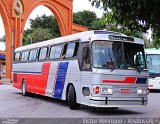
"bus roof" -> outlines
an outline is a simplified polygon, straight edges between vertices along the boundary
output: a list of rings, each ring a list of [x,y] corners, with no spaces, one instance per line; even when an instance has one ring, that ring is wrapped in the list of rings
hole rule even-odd
[[[160,54],[160,49],[152,48],[147,48],[146,50],[145,48],[145,53],[148,54]]]
[[[127,42],[131,42],[139,44],[144,44],[144,41],[141,39],[133,37],[129,37],[123,34],[117,32],[98,30],[94,30],[96,31],[87,31],[83,32],[70,35],[66,36],[53,39],[45,41],[32,44],[20,47],[15,49],[15,52],[29,50],[27,49],[41,48],[39,47],[49,46],[53,45],[67,42],[72,41],[80,40],[82,42],[98,40],[103,40],[118,41]]]

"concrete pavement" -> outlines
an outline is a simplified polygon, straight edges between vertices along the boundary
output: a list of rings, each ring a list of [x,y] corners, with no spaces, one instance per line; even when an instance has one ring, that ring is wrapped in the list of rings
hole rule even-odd
[[[116,111],[110,111],[106,109],[97,109],[93,108],[85,107],[79,110],[70,110],[67,103],[64,101],[54,99],[38,95],[32,94],[26,97],[21,95],[21,91],[16,89],[11,86],[13,85],[6,85],[2,84],[4,85],[0,85],[0,118],[120,118],[159,118],[160,112],[160,98],[160,92],[150,93],[149,98],[149,102],[147,107],[139,108],[120,108]]]

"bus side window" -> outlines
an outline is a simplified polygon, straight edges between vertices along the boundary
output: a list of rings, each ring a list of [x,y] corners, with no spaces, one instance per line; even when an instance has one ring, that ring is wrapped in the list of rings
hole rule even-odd
[[[82,61],[82,70],[89,70],[91,65],[90,62],[90,51],[88,46],[83,48]]]
[[[21,53],[20,52],[16,52],[18,53],[15,53],[14,61],[16,62],[20,61],[20,57]]]
[[[75,47],[75,43],[69,43],[67,47],[66,56],[64,57],[69,58],[70,58],[74,56]]]
[[[76,57],[78,49],[79,43],[77,42],[72,42],[68,44],[65,44],[64,46],[64,50],[61,58],[64,59],[65,58],[69,58]]]
[[[59,45],[58,45],[51,47],[50,54],[50,59],[59,59],[61,56],[62,48],[62,44],[61,44]]]
[[[26,51],[22,52],[21,62],[22,61],[27,61],[28,59],[29,51]]]
[[[48,58],[53,59],[54,59],[55,53],[56,51],[56,47],[54,46],[52,46],[50,50],[50,57]]]
[[[46,47],[44,48],[42,48],[40,49],[39,60],[45,60],[47,57],[48,48]]]
[[[30,61],[36,61],[37,57],[37,49],[34,49],[30,51],[29,60]]]

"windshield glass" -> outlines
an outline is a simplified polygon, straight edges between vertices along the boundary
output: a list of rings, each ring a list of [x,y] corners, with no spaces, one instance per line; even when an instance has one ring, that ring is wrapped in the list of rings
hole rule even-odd
[[[147,64],[149,73],[154,74],[160,74],[160,55],[158,54],[147,54]]]
[[[143,45],[130,43],[115,42],[109,41],[94,41],[92,45],[93,62],[93,66],[99,68],[116,69],[132,69],[137,68],[146,69],[145,58]]]

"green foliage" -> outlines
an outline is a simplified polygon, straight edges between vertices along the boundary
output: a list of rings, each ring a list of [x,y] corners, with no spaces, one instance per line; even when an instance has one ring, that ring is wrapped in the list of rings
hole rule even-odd
[[[40,17],[38,16],[34,19],[30,19],[31,25],[31,29],[38,29],[36,28],[48,29],[50,33],[51,33],[54,38],[62,36],[60,34],[60,32],[59,27],[55,17],[51,15],[49,16],[43,15]]]
[[[50,29],[46,29],[38,28],[36,29],[35,29],[33,33],[29,34],[29,36],[27,38],[31,40],[32,37],[33,44],[34,43],[39,42],[53,38],[52,37],[52,36],[49,30]]]
[[[155,48],[159,48],[160,46],[160,37],[159,30],[158,32],[156,27],[155,29],[153,29],[152,33],[153,45]]]
[[[160,1],[158,0],[131,0],[127,1],[123,0],[89,0],[93,6],[98,7],[102,7],[106,12],[110,10],[114,13],[113,14],[112,19],[116,20],[118,24],[121,24],[121,26],[126,27],[132,31],[136,30],[137,31],[147,32],[145,31],[151,28],[154,30],[153,36],[153,40],[154,46],[160,46],[160,22],[159,24],[160,16],[160,8],[159,10],[160,5]]]
[[[31,43],[30,42],[29,35],[35,31],[32,29],[28,29],[24,31],[23,41],[23,45],[27,45]]]
[[[137,29],[132,30],[120,24],[113,16],[113,12],[108,12],[102,16],[103,17],[99,19],[94,12],[86,11],[81,11],[73,14],[73,21],[74,23],[89,27],[90,30],[102,30],[106,28],[111,31],[114,31],[123,33],[129,36],[134,36],[139,38],[143,38],[143,32],[140,30],[135,30]],[[60,32],[57,21],[56,20],[54,16],[48,16],[44,15],[40,17],[38,16],[34,19],[30,19],[31,27],[31,29],[27,29],[24,33],[23,44],[24,45],[30,44],[31,38],[32,36],[33,43],[58,37],[60,36]],[[44,32],[45,31],[47,32]],[[46,36],[43,36],[44,35]]]
[[[34,19],[30,19],[31,29],[28,29],[24,31],[23,44],[24,45],[30,44],[30,40],[32,36],[32,38],[33,42],[42,41],[43,38],[44,40],[48,40],[48,38],[55,38],[60,37],[60,30],[57,22],[55,17],[51,15],[49,16],[43,15],[40,17],[38,16]],[[95,22],[96,20],[97,22],[97,17],[95,13],[94,12],[86,11],[81,11],[83,12],[78,12],[73,14],[73,21],[74,23],[89,27],[89,29],[93,29],[93,27],[92,27]],[[45,33],[50,33],[48,34],[47,34],[47,39],[44,35],[42,39],[42,36],[44,34],[45,36],[43,29],[45,29],[48,31]],[[94,27],[94,29],[100,29],[101,25],[97,24],[97,27]],[[40,34],[41,34],[38,40],[37,34],[38,32],[36,31],[41,31]]]
[[[73,14],[73,23],[79,24],[85,26],[89,27],[90,30],[92,26],[95,20],[96,22],[97,18],[97,17],[95,13],[94,12],[83,10],[85,11],[81,11]]]
[[[34,19],[30,19],[31,27],[31,29],[28,29],[24,31],[23,41],[23,45],[31,44],[30,43],[32,37],[32,39],[33,43],[45,40],[47,40],[55,38],[60,37],[60,31],[58,25],[58,24],[55,17],[51,15],[51,16],[42,15],[41,17],[38,16]],[[39,33],[37,32],[40,31]]]
[[[111,9],[113,13],[113,17],[121,24],[130,28],[130,29],[137,28],[139,29],[140,25],[139,21],[141,21],[143,29],[149,29],[150,25],[155,26],[157,23],[159,26],[159,17],[160,19],[159,13],[158,15],[159,9],[160,1],[156,0],[153,1],[149,0],[131,0],[127,1],[117,0],[88,0],[91,1],[92,5],[98,7],[102,6],[105,11]]]

